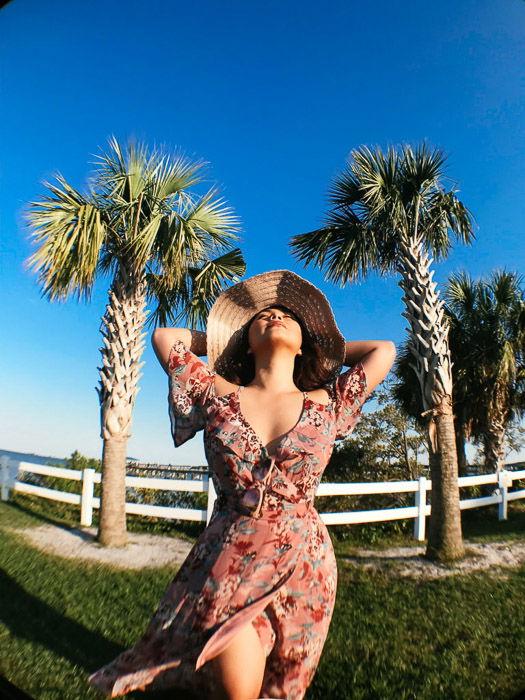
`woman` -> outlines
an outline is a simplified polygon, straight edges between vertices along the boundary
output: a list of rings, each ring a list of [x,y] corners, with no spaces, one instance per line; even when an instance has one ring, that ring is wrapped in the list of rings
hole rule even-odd
[[[217,494],[213,517],[166,592],[141,641],[91,677],[92,683],[114,697],[136,688],[180,686],[193,689],[197,697],[248,700],[260,697],[302,699],[318,664],[332,614],[336,588],[336,562],[327,530],[311,503],[336,439],[346,437],[356,424],[366,395],[387,375],[396,354],[390,341],[343,341],[327,300],[317,288],[290,271],[274,271],[245,280],[220,294],[209,315],[207,333],[174,328],[158,329],[153,334],[153,348],[170,378],[169,406],[174,440],[177,447],[204,428],[205,451]],[[352,368],[337,376],[342,364]],[[197,357],[207,354],[209,366]]]

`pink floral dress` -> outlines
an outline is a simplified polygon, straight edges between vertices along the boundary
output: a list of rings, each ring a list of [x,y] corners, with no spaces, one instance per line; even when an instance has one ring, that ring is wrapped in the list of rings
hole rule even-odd
[[[297,424],[283,436],[271,457],[240,411],[239,391],[220,397],[215,394],[213,371],[178,341],[171,350],[169,361],[170,386],[169,401],[173,438],[177,447],[203,429],[206,455],[217,494],[213,516],[165,593],[142,639],[132,648],[90,677],[91,683],[113,697],[135,689],[181,686],[194,690],[198,697],[211,698],[213,678],[204,665],[227,646],[241,627],[251,622],[258,634],[267,658],[261,696],[301,700],[316,670],[329,627],[335,601],[337,574],[335,557],[327,530],[312,502],[336,440],[348,436],[358,420],[367,391],[364,370],[360,363],[340,375],[330,389],[330,402],[326,405],[311,400],[305,392],[303,410]]]

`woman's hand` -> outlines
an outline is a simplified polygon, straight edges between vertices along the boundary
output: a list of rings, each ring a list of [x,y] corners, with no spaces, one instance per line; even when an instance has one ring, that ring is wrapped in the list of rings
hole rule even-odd
[[[358,362],[362,363],[366,376],[368,393],[370,393],[377,385],[383,381],[389,372],[394,362],[396,355],[396,349],[394,343],[390,341],[347,341],[345,347],[345,365],[349,366]]]
[[[205,332],[183,328],[156,328],[152,335],[152,345],[155,352],[160,363],[166,372],[168,372],[168,362],[170,350],[178,339],[192,352],[197,355],[202,356],[206,355],[207,351],[206,344],[206,334]]]

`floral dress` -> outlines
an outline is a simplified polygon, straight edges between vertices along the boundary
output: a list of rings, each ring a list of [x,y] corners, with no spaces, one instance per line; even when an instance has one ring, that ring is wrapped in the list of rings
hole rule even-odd
[[[206,663],[225,649],[240,628],[250,622],[257,631],[266,659],[261,697],[301,700],[314,675],[328,631],[335,600],[337,576],[336,561],[327,530],[312,502],[336,440],[347,436],[355,426],[367,393],[365,373],[360,363],[340,375],[329,389],[330,402],[326,405],[315,402],[305,392],[302,413],[295,426],[281,438],[271,457],[240,410],[239,390],[224,396],[215,396],[214,375],[207,365],[177,340],[169,355],[170,390],[169,403],[173,437],[176,447],[204,429],[205,451],[217,496],[212,517],[164,595],[144,635],[136,645],[90,677],[91,683],[112,697],[137,689],[183,686],[193,690],[201,698],[213,697],[213,678]]]

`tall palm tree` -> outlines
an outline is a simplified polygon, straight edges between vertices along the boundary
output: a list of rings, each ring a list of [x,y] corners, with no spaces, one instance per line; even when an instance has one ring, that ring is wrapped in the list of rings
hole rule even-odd
[[[476,393],[469,381],[469,376],[464,373],[462,363],[465,354],[462,350],[463,338],[460,326],[450,326],[449,331],[449,342],[452,364],[453,386],[453,411],[456,441],[456,446],[458,469],[458,476],[468,476],[465,444],[471,435],[471,416],[473,405],[478,405]],[[414,382],[413,357],[406,341],[399,347],[394,368],[394,373],[397,379],[392,388],[392,396],[401,409],[421,426],[425,425],[424,409],[421,394],[414,391]],[[446,318],[450,320],[449,313]]]
[[[449,325],[449,344],[451,353],[453,377],[453,407],[459,476],[467,475],[466,443],[470,438],[483,447],[486,469],[497,471],[503,467],[504,444],[509,428],[525,414],[525,330],[524,293],[521,287],[522,278],[514,273],[494,271],[488,280],[475,280],[466,272],[451,273],[444,290],[445,312]],[[420,422],[423,409],[420,395],[413,392],[412,356],[406,343],[398,350],[394,372],[398,380],[393,387],[393,395],[400,407],[409,415]]]
[[[103,339],[99,393],[103,447],[103,473],[99,541],[106,546],[121,546],[127,542],[125,507],[125,460],[144,347],[145,324],[148,318],[147,303],[156,305],[149,320],[164,323],[182,318],[191,324],[203,322],[214,298],[226,284],[237,280],[244,274],[245,266],[240,249],[229,247],[238,229],[236,218],[213,187],[200,196],[191,189],[202,181],[203,163],[157,151],[149,152],[145,145],[131,143],[123,149],[115,138],[110,138],[108,150],[97,157],[97,168],[84,195],[58,176],[56,184],[46,184],[49,193],[40,201],[29,204],[29,225],[38,248],[27,263],[37,272],[44,296],[51,300],[64,300],[71,295],[89,299],[96,279],[102,276],[110,278],[109,299],[101,326]]]
[[[323,228],[293,237],[291,245],[296,257],[307,265],[313,264],[324,270],[328,279],[343,285],[357,278],[364,278],[372,269],[381,273],[397,272],[401,278],[399,283],[404,293],[405,312],[410,328],[409,346],[428,424],[432,482],[432,515],[430,523],[427,556],[436,559],[456,559],[464,555],[457,483],[457,462],[452,411],[452,378],[447,326],[442,303],[433,281],[429,253],[437,259],[444,258],[450,249],[452,236],[468,244],[473,238],[471,215],[457,197],[454,185],[447,190],[443,186],[445,156],[441,151],[422,145],[413,150],[410,146],[390,147],[386,152],[360,147],[352,152],[345,168],[334,180],[328,194],[332,207]]]
[[[450,322],[451,347],[453,351],[455,382],[455,412],[461,416],[469,434],[477,442],[482,443],[485,459],[485,468],[490,471],[498,471],[504,467],[505,445],[505,435],[511,422],[524,414],[525,378],[525,295],[521,286],[523,277],[501,270],[492,273],[487,281],[481,280],[474,281],[466,271],[451,275],[445,289],[446,312]]]

